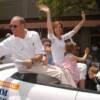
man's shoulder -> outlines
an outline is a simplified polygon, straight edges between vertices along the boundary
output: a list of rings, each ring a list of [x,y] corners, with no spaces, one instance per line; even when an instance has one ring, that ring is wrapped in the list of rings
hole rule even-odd
[[[28,33],[33,35],[37,35],[39,33],[37,31],[29,30],[28,29]]]
[[[31,37],[39,37],[39,36],[38,32],[31,30],[32,31],[28,30],[28,36]]]
[[[8,37],[4,40],[9,41],[14,39],[14,35],[12,35]]]

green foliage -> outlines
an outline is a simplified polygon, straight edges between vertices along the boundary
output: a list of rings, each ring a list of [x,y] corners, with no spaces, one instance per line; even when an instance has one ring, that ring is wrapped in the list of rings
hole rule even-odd
[[[37,0],[37,5],[41,4],[45,4],[48,5],[51,10],[52,14],[52,17],[55,17],[60,16],[58,17],[63,16],[64,16],[77,13],[80,13],[81,10],[83,10],[87,12],[88,13],[93,13],[97,12],[97,10],[96,1],[94,0]]]
[[[61,4],[63,4],[63,0],[37,0],[37,5],[44,4],[48,5],[51,10],[51,12],[53,12],[52,16],[54,17],[59,15],[63,14],[63,7],[65,7]]]

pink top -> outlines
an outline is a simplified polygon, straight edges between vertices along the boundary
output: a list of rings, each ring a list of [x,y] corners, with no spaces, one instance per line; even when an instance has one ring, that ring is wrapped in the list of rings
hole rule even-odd
[[[64,59],[63,67],[68,69],[70,72],[76,84],[79,82],[79,77],[80,73],[79,75],[79,69],[77,67],[77,60],[75,59],[73,59],[73,55],[70,53],[66,55]]]

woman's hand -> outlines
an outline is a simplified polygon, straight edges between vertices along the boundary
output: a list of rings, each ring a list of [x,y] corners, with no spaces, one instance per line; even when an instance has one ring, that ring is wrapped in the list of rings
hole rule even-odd
[[[42,11],[46,12],[46,13],[50,11],[49,7],[45,5],[39,5],[39,9]]]
[[[85,12],[83,11],[82,10],[81,15],[84,22],[86,18],[85,16]]]

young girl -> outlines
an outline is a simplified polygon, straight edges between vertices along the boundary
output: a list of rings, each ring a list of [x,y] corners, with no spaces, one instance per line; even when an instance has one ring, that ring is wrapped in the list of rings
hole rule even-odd
[[[70,72],[76,84],[77,85],[79,83],[79,80],[80,80],[80,72],[77,66],[77,61],[84,61],[86,58],[89,52],[89,49],[87,48],[85,49],[85,52],[83,57],[79,57],[74,55],[74,52],[75,52],[75,47],[76,45],[72,43],[71,41],[67,42],[65,46],[65,50],[66,50],[67,54],[66,54],[64,59],[63,67],[65,70],[68,69]],[[81,85],[80,85],[81,86]],[[81,88],[81,87],[80,88]]]

